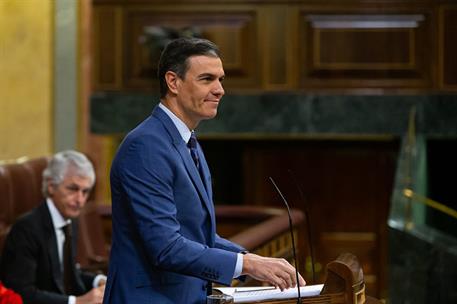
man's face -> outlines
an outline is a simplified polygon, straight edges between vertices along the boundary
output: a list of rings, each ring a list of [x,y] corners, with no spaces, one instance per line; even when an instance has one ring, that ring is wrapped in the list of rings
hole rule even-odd
[[[217,113],[217,108],[220,100],[225,93],[222,84],[222,82],[225,76],[222,64],[220,58],[205,56],[193,56],[188,59],[189,68],[183,80],[177,77],[176,84],[176,93],[178,104],[178,115],[186,124],[189,128],[194,129],[201,120],[214,118]]]
[[[73,169],[69,168],[66,173],[63,181],[59,185],[49,184],[48,187],[48,192],[56,207],[65,219],[75,218],[79,216],[83,207],[84,207],[87,201],[92,185],[91,179],[88,177],[80,176],[75,174]]]

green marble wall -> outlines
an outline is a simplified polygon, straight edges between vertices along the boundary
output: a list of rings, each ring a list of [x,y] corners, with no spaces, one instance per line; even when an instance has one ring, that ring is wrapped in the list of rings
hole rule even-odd
[[[361,96],[307,95],[291,93],[276,94],[246,95],[227,95],[223,98],[218,115],[215,119],[201,123],[198,129],[199,135],[250,134],[274,135],[279,134],[297,135],[304,134],[336,134],[363,135],[367,134],[402,135],[406,132],[410,109],[415,106],[416,112],[417,131],[426,135],[448,136],[457,137],[457,95],[380,96]],[[98,134],[121,134],[127,132],[149,115],[158,100],[157,96],[141,94],[99,93],[91,96],[91,131]]]

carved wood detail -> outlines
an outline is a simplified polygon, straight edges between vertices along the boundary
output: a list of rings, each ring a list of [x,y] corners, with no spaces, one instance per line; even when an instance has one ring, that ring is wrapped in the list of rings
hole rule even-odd
[[[400,87],[404,86],[413,87],[431,87],[431,70],[427,62],[429,58],[427,51],[430,47],[428,40],[429,23],[426,14],[394,15],[354,14],[350,15],[320,14],[308,14],[303,11],[301,15],[303,30],[303,38],[300,45],[301,57],[303,61],[301,73],[301,83],[303,87],[327,86],[328,87],[341,86],[342,82],[347,86],[364,87]]]

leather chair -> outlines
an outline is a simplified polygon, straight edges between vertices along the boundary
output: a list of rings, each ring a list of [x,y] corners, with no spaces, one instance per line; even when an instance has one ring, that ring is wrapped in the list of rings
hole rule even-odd
[[[46,157],[41,157],[35,159],[29,160],[22,163],[17,163],[6,166],[10,176],[10,185],[12,193],[13,217],[16,218],[37,206],[42,202],[44,198],[41,189],[41,183],[42,179],[41,174],[47,164],[48,160]]]
[[[0,165],[0,253],[3,248],[4,241],[9,231],[11,226],[19,216],[38,205],[43,200],[43,196],[41,192],[41,173],[47,165],[48,160],[45,156],[30,160],[23,160],[13,161]]]
[[[97,208],[97,204],[93,201],[89,201],[79,217],[79,232],[77,257],[78,261],[83,269],[95,272],[107,273],[108,268],[109,246],[104,235],[102,220]]]

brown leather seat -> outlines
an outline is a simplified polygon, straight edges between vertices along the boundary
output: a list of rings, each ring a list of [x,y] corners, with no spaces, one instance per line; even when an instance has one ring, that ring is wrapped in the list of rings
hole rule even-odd
[[[42,179],[41,174],[47,164],[48,160],[46,157],[41,157],[21,163],[7,165],[6,168],[9,172],[9,176],[11,183],[10,185],[12,193],[13,212],[14,220],[16,218],[40,204],[44,199],[41,189],[41,185]]]
[[[78,250],[77,257],[79,262],[84,269],[97,272],[107,273],[109,250],[109,245],[106,243],[104,234],[102,221],[96,205],[94,201],[89,201],[79,217],[79,227]]]
[[[26,161],[11,162],[0,166],[0,253],[3,248],[3,244],[7,234],[11,226],[19,216],[36,206],[43,201],[43,196],[41,192],[41,173],[46,166],[48,161],[47,157],[42,157]]]

